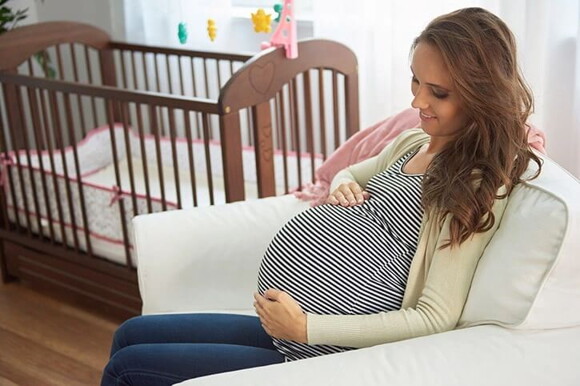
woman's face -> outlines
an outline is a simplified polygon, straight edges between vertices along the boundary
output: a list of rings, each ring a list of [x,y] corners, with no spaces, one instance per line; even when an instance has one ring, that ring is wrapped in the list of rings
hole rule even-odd
[[[459,131],[467,126],[467,116],[458,95],[454,89],[451,75],[438,49],[432,45],[421,42],[416,47],[413,53],[411,68],[413,74],[412,83],[412,92],[414,96],[412,106],[420,110],[421,128],[433,138],[447,142],[453,139]]]

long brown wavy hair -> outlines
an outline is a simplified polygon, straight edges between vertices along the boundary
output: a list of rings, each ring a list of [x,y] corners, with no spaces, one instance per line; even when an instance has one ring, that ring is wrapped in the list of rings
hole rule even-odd
[[[437,48],[441,53],[468,118],[467,126],[434,158],[427,170],[423,183],[422,203],[428,214],[432,208],[441,222],[451,213],[450,240],[441,248],[458,246],[474,234],[489,230],[496,221],[492,211],[494,200],[506,197],[522,179],[522,175],[531,159],[538,164],[539,170],[532,178],[537,176],[541,167],[541,161],[531,150],[528,144],[526,122],[533,109],[533,96],[523,77],[517,64],[515,38],[505,23],[495,15],[481,8],[464,8],[434,19],[415,40],[412,46],[412,52],[419,43],[425,43]],[[501,186],[506,187],[505,194],[497,194]]]

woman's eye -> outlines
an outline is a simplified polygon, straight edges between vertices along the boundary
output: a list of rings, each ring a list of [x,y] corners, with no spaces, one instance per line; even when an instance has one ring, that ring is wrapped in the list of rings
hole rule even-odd
[[[412,76],[412,83],[417,83],[417,84],[419,83],[417,78],[414,76]]]
[[[447,93],[441,92],[433,91],[433,94],[436,98],[441,99],[445,99],[448,95]]]

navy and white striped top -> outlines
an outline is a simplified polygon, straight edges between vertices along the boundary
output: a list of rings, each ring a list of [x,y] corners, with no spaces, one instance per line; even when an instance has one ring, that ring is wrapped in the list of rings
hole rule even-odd
[[[422,174],[406,174],[402,170],[406,161],[415,154],[416,150],[405,155],[386,170],[372,177],[365,188],[370,194],[370,198],[360,205],[347,208],[335,205],[324,205],[308,209],[291,219],[276,235],[269,245],[261,264],[258,280],[258,291],[263,294],[270,287],[288,292],[301,306],[304,311],[315,314],[343,315],[368,314],[400,309],[402,302],[412,258],[416,251],[423,212],[421,201],[421,190]],[[274,338],[274,345],[289,361],[348,350],[350,348],[325,345],[308,345]]]

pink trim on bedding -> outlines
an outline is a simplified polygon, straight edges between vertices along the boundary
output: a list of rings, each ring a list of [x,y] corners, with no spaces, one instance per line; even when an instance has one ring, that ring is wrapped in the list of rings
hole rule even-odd
[[[92,231],[89,231],[88,234],[95,238],[103,240],[112,243],[120,245],[125,245],[123,239],[114,239]],[[81,231],[87,233],[86,228],[78,226],[75,227],[71,224],[67,222],[61,222],[66,227],[77,231]],[[49,221],[49,220],[46,216],[40,215],[33,211],[28,211],[29,214],[44,220]],[[60,225],[61,223],[60,221],[53,219],[52,222],[53,224]],[[17,209],[19,213],[25,213],[24,209],[18,207]],[[15,209],[13,205],[7,205],[8,208],[13,210]],[[129,244],[129,248],[133,249],[132,244]]]
[[[131,193],[120,189],[114,185],[112,187],[108,187],[90,182],[85,181],[81,181],[82,185],[86,186],[111,193],[115,196],[119,194],[126,197],[130,197]],[[48,170],[42,170],[38,167],[27,165],[22,165],[21,163],[20,167],[30,169],[37,172],[55,176],[62,179],[66,180],[67,178],[64,174],[58,173]],[[175,202],[166,200],[166,205],[170,206],[176,209],[179,205]],[[151,196],[150,198],[152,202],[163,203],[162,199],[157,197]],[[148,198],[146,194],[134,193],[136,198],[144,199]],[[67,177],[70,181],[78,184],[79,180],[74,177]],[[17,167],[13,160],[12,163],[6,165],[11,166]],[[1,177],[7,179],[9,174],[10,173],[6,173],[6,177]],[[104,168],[100,168],[97,170],[101,170]],[[6,164],[2,163],[3,166]]]

